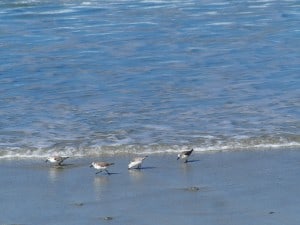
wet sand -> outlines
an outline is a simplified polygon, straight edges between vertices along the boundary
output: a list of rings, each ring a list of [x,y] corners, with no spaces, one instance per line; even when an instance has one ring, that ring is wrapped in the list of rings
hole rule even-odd
[[[97,158],[71,158],[66,161],[67,165],[63,167],[53,167],[41,160],[0,160],[1,183],[0,188],[0,224],[48,225],[107,224],[150,225],[157,224],[161,225],[204,224],[220,225],[236,224],[251,225],[255,224],[290,225],[300,223],[300,217],[299,213],[300,203],[299,193],[300,187],[300,151],[289,149],[279,149],[266,151],[244,151],[208,153],[193,153],[190,163],[186,164],[176,161],[176,155],[167,154],[163,155],[150,155],[145,161],[141,170],[127,171],[127,165],[132,156],[124,156]],[[95,170],[89,167],[90,161],[102,160],[116,163],[108,170],[114,174],[109,176],[104,173],[95,175]]]

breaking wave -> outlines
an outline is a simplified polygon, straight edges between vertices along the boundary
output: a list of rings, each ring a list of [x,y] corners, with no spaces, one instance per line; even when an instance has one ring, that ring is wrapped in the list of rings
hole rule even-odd
[[[77,144],[72,146],[69,142],[66,146],[58,145],[51,147],[43,148],[33,147],[35,148],[23,147],[5,147],[0,149],[0,158],[4,159],[23,158],[42,158],[53,155],[61,155],[73,157],[98,157],[108,155],[110,156],[132,154],[141,155],[145,154],[149,155],[154,154],[174,154],[180,151],[192,148],[197,152],[203,152],[236,151],[262,150],[285,149],[287,148],[300,149],[300,137],[296,135],[288,137],[237,137],[233,138],[215,137],[206,136],[205,140],[201,140],[195,143],[177,144],[160,144],[156,143],[150,144],[127,144],[101,145],[81,146]]]

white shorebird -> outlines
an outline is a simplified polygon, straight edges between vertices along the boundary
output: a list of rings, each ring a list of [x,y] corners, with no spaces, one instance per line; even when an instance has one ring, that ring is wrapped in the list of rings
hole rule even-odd
[[[180,159],[184,159],[185,160],[184,163],[187,163],[188,161],[189,156],[192,154],[193,150],[194,149],[190,149],[192,150],[184,151],[178,154],[177,159],[177,160]]]
[[[134,169],[132,168],[141,169],[142,161],[143,163],[144,159],[145,159],[149,156],[146,156],[142,157],[137,157],[131,160],[128,166],[128,169]]]
[[[104,171],[109,175],[112,174],[108,172],[107,168],[112,165],[114,165],[114,163],[102,162],[91,162],[93,163],[89,166],[95,168],[95,169],[100,171],[96,172],[96,174],[100,173]]]
[[[60,156],[51,156],[53,157],[48,157],[45,162],[48,162],[56,164],[60,166],[64,165],[62,164],[65,160],[69,158],[70,157]]]

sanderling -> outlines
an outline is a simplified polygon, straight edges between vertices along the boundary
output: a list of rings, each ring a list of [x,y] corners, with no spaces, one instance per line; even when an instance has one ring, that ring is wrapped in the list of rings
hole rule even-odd
[[[136,168],[137,169],[141,169],[141,166],[144,159],[148,157],[149,156],[146,156],[142,157],[137,157],[131,160],[128,166],[128,169]]]
[[[187,163],[188,161],[188,157],[192,154],[193,150],[194,149],[190,149],[192,150],[184,151],[178,154],[177,159],[177,160],[180,159],[185,159],[185,161],[183,162]]]
[[[64,161],[65,160],[69,158],[70,157],[58,156],[51,156],[53,157],[48,157],[45,162],[55,163],[56,164],[60,166],[64,165],[62,164]]]
[[[114,165],[114,163],[102,162],[91,162],[93,163],[89,166],[95,168],[95,169],[100,171],[96,172],[96,174],[100,173],[104,171],[109,175],[112,174],[108,172],[107,168],[112,165]]]

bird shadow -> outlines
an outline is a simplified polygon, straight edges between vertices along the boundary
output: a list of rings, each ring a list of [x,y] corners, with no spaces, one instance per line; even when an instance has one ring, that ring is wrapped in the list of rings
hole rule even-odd
[[[101,175],[105,176],[108,175],[106,176],[115,175],[121,174],[117,172],[109,172],[108,174],[105,172],[100,173],[102,172],[98,173],[100,172],[96,173],[98,172],[94,173],[97,175]]]
[[[200,162],[200,160],[196,159],[192,160],[187,160],[186,164],[187,163],[191,163]]]
[[[50,166],[53,168],[60,169],[70,168],[75,167],[77,166],[74,164],[70,164],[72,163],[67,164],[63,163],[65,164],[55,165]]]
[[[148,167],[134,168],[128,170],[137,171],[146,170],[150,169],[154,169],[157,167],[150,166],[146,166]]]
[[[109,175],[117,175],[121,173],[118,172],[110,172]]]
[[[64,163],[59,166],[64,167],[68,167],[75,166],[75,164],[73,163]]]
[[[152,169],[156,169],[156,167],[152,166],[148,166],[144,167],[141,167],[140,170],[145,170]]]

